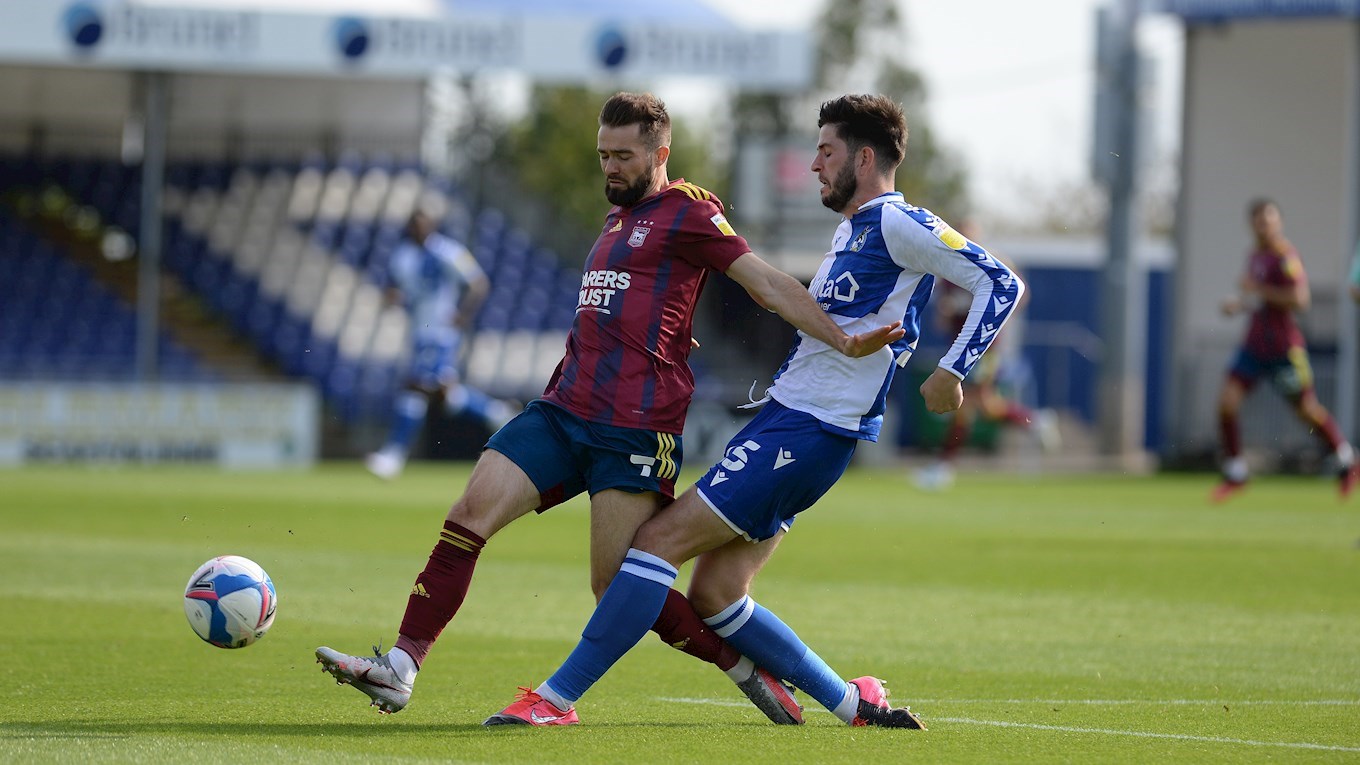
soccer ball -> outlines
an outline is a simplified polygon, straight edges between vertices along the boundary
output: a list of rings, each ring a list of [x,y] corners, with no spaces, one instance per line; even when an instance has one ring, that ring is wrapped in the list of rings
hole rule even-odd
[[[274,585],[268,575],[258,564],[242,556],[226,555],[211,559],[198,568],[190,578],[184,593],[184,608],[191,627],[201,639],[217,647],[231,649],[248,646],[265,635],[272,625],[275,616],[277,601]]]

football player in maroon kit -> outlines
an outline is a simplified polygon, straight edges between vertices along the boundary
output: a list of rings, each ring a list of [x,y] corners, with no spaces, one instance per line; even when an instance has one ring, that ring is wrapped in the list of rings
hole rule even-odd
[[[953,464],[977,420],[1023,429],[1031,434],[1044,452],[1057,451],[1061,442],[1056,413],[1049,409],[1034,410],[1003,394],[998,383],[1005,357],[1001,344],[1013,338],[1012,330],[1003,332],[991,349],[963,382],[965,393],[963,404],[951,414],[936,460],[914,474],[914,483],[923,490],[937,491],[949,488],[954,482]],[[955,336],[968,321],[972,298],[972,292],[940,278],[931,299],[937,324],[946,336]],[[956,229],[971,242],[983,239],[977,223],[965,219]],[[992,252],[1015,271],[1014,265]]]
[[[1239,416],[1243,400],[1258,380],[1264,377],[1289,401],[1298,417],[1324,442],[1336,459],[1340,495],[1344,499],[1351,493],[1357,478],[1354,453],[1331,414],[1316,398],[1305,340],[1293,314],[1308,308],[1310,293],[1302,262],[1293,245],[1284,237],[1281,211],[1275,201],[1257,198],[1248,208],[1256,247],[1249,255],[1247,270],[1240,282],[1240,294],[1226,299],[1221,307],[1226,316],[1250,311],[1250,326],[1221,390],[1218,408],[1221,444],[1225,455],[1221,481],[1210,496],[1215,503],[1224,501],[1242,489],[1248,480],[1248,469],[1242,451]]]
[[[591,582],[598,599],[622,563],[638,527],[674,498],[674,483],[681,467],[683,425],[695,383],[688,363],[694,309],[710,271],[722,272],[743,286],[755,300],[801,330],[850,357],[866,356],[904,335],[899,322],[853,336],[846,334],[815,302],[803,284],[759,259],[725,219],[722,201],[703,188],[667,175],[671,124],[663,103],[650,94],[618,93],[603,104],[596,146],[611,209],[585,264],[575,321],[567,338],[566,351],[542,396],[490,438],[461,496],[451,507],[427,564],[415,581],[394,648],[367,658],[318,647],[316,658],[341,684],[354,684],[382,713],[398,712],[408,703],[415,676],[440,633],[460,608],[485,541],[514,520],[588,491],[591,505]],[[700,619],[684,596],[672,589],[653,628],[667,643],[721,668],[774,723],[801,724],[801,712],[786,687],[719,639]]]

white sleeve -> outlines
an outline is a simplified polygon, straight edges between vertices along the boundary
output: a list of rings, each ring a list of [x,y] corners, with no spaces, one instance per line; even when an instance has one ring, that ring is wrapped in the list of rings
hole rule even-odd
[[[470,284],[485,277],[485,273],[472,254],[465,246],[457,245],[457,254],[453,261],[454,266],[463,281]]]
[[[436,250],[450,278],[459,285],[469,285],[483,278],[485,274],[467,247],[452,238],[439,234],[432,234],[426,246]]]
[[[961,379],[966,376],[990,345],[1013,311],[1025,288],[1021,280],[1006,266],[980,246],[967,239],[930,212],[916,208],[906,212],[895,208],[884,212],[883,221],[885,241],[895,262],[905,269],[931,274],[949,281],[971,292],[973,296],[967,320],[939,365]]]
[[[394,287],[409,296],[416,291],[417,286],[415,282],[417,278],[416,269],[420,259],[419,255],[420,251],[413,243],[403,240],[393,253],[388,265],[388,274],[390,281],[390,286]]]

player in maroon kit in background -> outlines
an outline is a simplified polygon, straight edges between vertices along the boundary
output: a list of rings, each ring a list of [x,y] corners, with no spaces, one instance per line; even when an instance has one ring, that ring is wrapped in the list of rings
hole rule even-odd
[[[1243,400],[1257,381],[1264,377],[1289,401],[1298,417],[1325,443],[1336,459],[1341,498],[1348,497],[1357,479],[1354,453],[1332,416],[1317,399],[1304,338],[1294,318],[1294,312],[1308,309],[1310,293],[1302,262],[1292,244],[1283,236],[1280,208],[1270,199],[1257,199],[1249,207],[1251,225],[1255,238],[1255,248],[1249,255],[1248,267],[1240,282],[1240,293],[1225,300],[1221,310],[1228,316],[1251,311],[1247,336],[1235,359],[1221,391],[1219,402],[1220,438],[1225,457],[1222,480],[1211,495],[1214,502],[1222,502],[1246,486],[1248,471],[1242,452],[1239,413]]]
[[[674,498],[674,482],[681,468],[683,426],[694,383],[688,360],[694,309],[710,270],[722,272],[743,286],[756,301],[800,329],[850,357],[862,357],[903,336],[900,322],[853,336],[846,335],[812,298],[803,284],[760,260],[723,217],[723,204],[709,192],[686,181],[667,179],[671,122],[663,104],[651,94],[618,93],[601,108],[597,148],[610,209],[601,234],[586,259],[576,317],[566,342],[566,352],[541,397],[490,438],[462,494],[449,511],[439,540],[414,584],[394,649],[374,657],[351,656],[322,646],[316,658],[342,684],[350,683],[369,696],[381,712],[397,712],[408,703],[416,673],[439,634],[462,606],[479,554],[489,538],[517,518],[548,509],[584,491],[589,492],[591,507],[591,584],[598,599],[620,567],[638,527]],[[764,713],[777,723],[801,723],[801,711],[779,681],[735,652],[704,625],[682,594],[672,590],[653,629],[669,644],[720,667]]]
[[[1033,410],[1001,393],[998,382],[1005,359],[1002,342],[1013,338],[1013,329],[1003,331],[963,383],[965,392],[963,404],[950,415],[937,459],[917,472],[913,478],[918,488],[928,491],[948,489],[954,482],[953,464],[978,419],[1024,430],[1031,434],[1044,452],[1057,451],[1061,442],[1056,413],[1048,409]],[[968,320],[973,297],[972,292],[940,278],[931,299],[937,324],[947,338],[956,336]],[[979,241],[982,237],[978,224],[965,219],[956,229],[970,241]],[[992,251],[990,252],[1014,271],[1014,265]],[[1016,311],[1023,307],[1026,297]]]

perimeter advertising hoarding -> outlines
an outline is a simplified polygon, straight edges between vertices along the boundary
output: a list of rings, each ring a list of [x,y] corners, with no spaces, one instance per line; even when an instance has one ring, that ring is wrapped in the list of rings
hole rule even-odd
[[[227,468],[307,467],[315,461],[319,434],[319,402],[315,390],[307,386],[286,384],[182,385],[12,383],[0,385],[0,466],[60,462],[171,463],[176,462],[215,463]]]
[[[0,62],[115,68],[403,78],[420,78],[437,69],[469,74],[486,71],[522,73],[538,81],[585,82],[677,76],[717,77],[732,85],[751,89],[800,90],[812,81],[812,40],[805,31],[748,29],[717,23],[589,19],[575,16],[471,13],[429,16],[338,15],[292,11],[230,10],[230,2],[214,7],[91,1],[8,0],[0,5]]]

